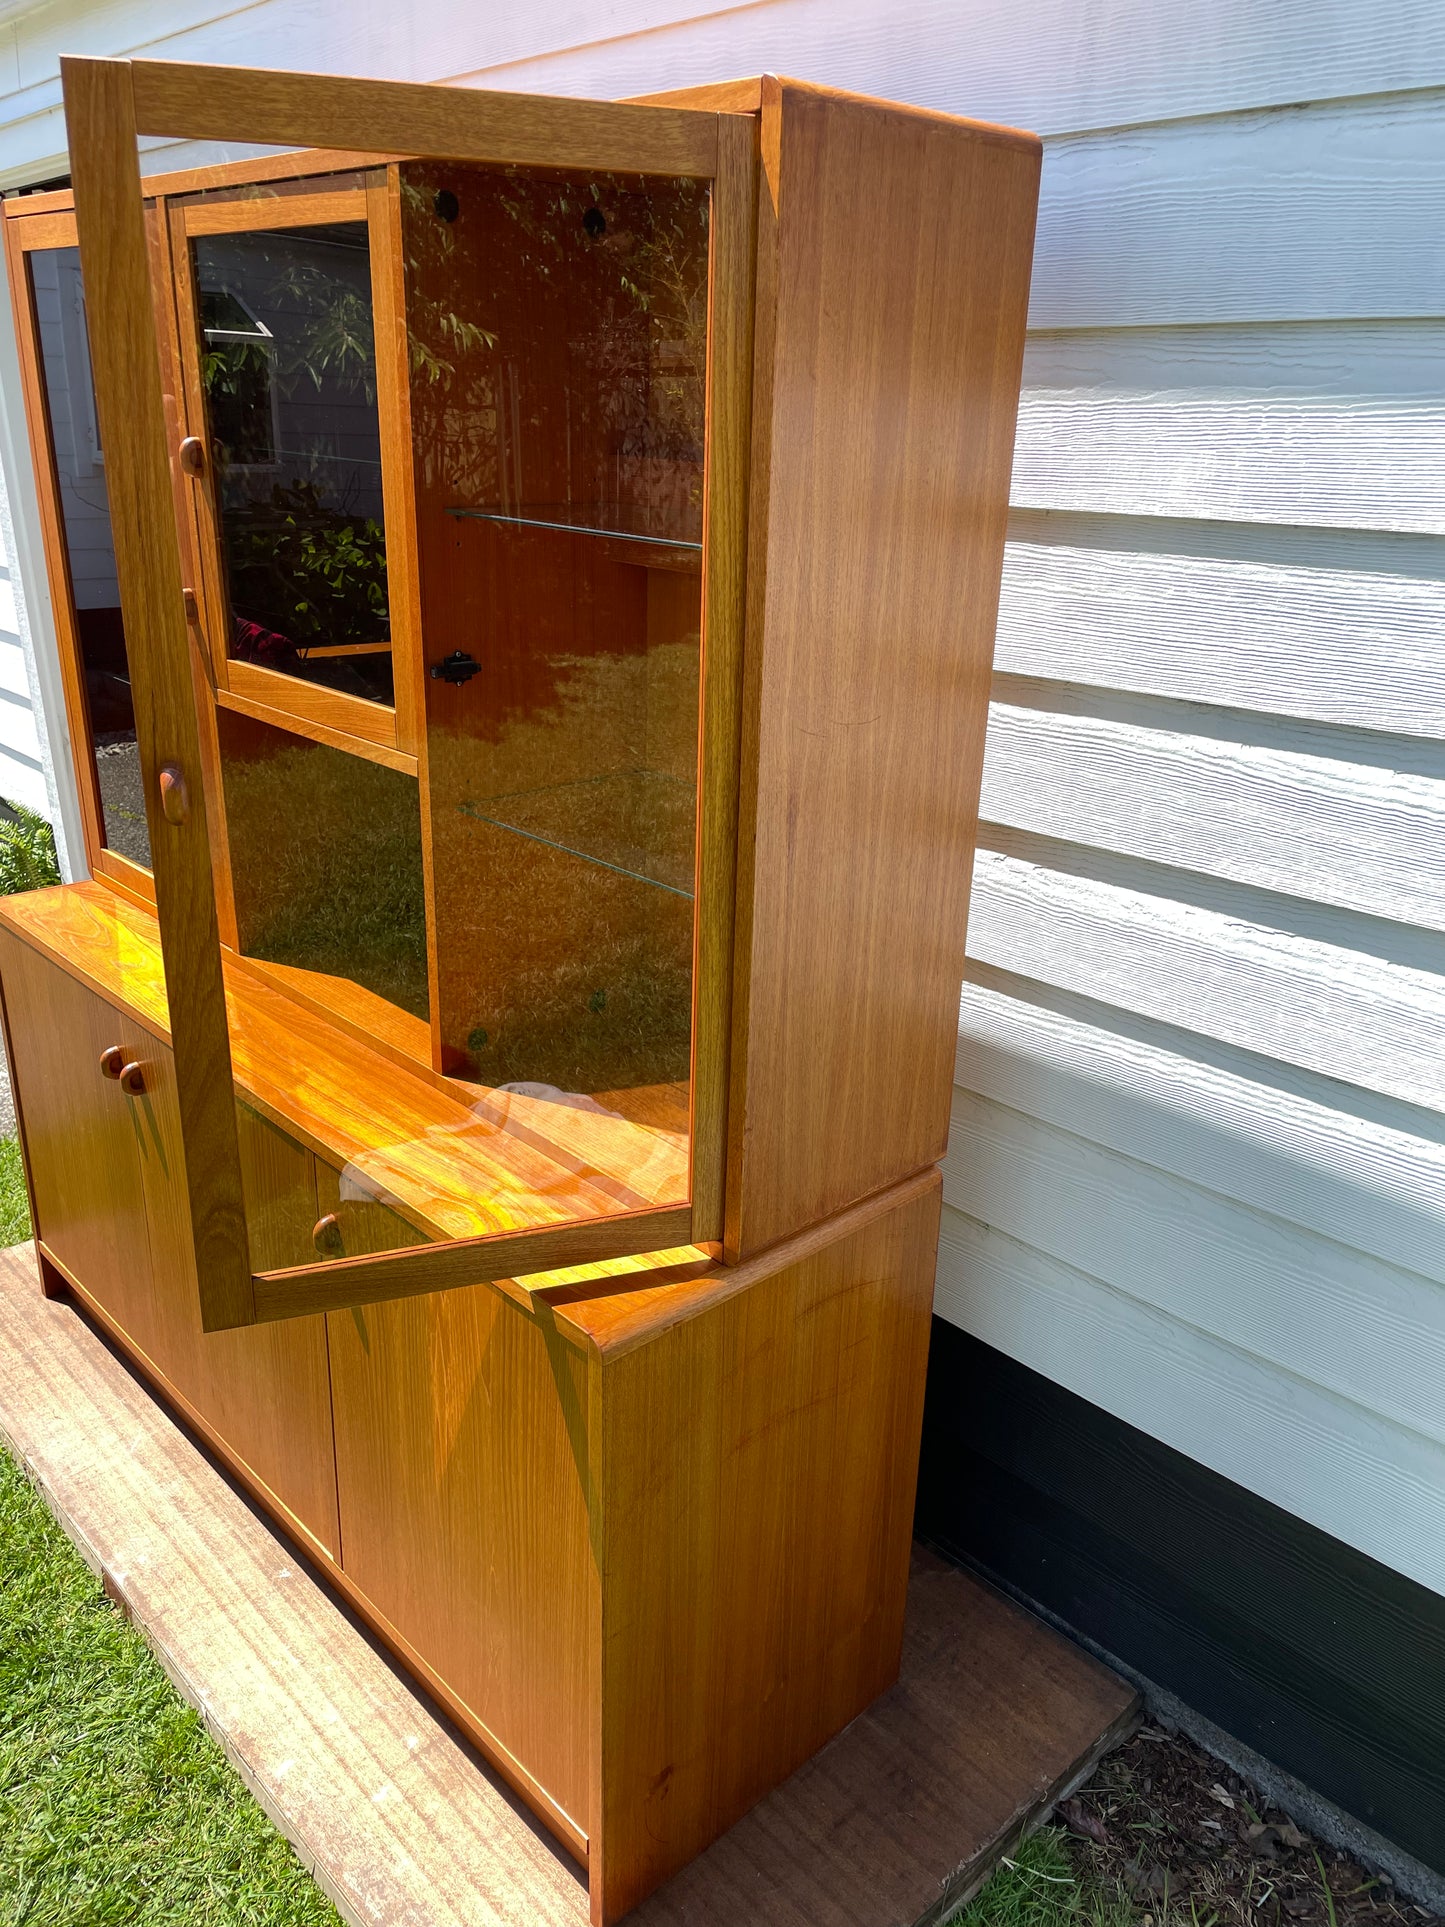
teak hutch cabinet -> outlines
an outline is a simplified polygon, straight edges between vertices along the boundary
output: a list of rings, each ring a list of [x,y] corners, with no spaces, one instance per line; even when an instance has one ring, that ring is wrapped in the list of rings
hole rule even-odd
[[[0,908],[0,976],[45,1288],[73,1294],[284,1525],[587,1868],[595,1920],[622,1915],[892,1683],[899,1663],[940,1186],[1040,155],[1032,137],[768,78],[620,105],[156,63],[73,60],[63,67],[74,190],[7,200],[4,226],[92,878]],[[303,150],[141,181],[138,135]]]

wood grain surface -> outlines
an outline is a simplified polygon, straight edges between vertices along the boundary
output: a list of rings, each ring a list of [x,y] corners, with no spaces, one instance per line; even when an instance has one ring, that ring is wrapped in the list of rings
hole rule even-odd
[[[368,140],[385,139],[386,149],[430,157],[552,167],[566,166],[682,177],[712,176],[717,163],[716,117],[697,112],[365,80],[337,76],[147,61],[130,63],[140,132],[301,147],[359,148]]]
[[[1163,1311],[1344,1399],[1357,1398],[1376,1416],[1445,1447],[1445,1415],[1438,1392],[1445,1373],[1445,1296],[1438,1283],[1215,1193],[1171,1173],[970,1093],[957,1093],[944,1195],[952,1207],[1094,1277],[1138,1303]],[[1134,1235],[1123,1245],[1117,1240],[1117,1216],[1125,1208],[1137,1216]],[[1298,1306],[1309,1301],[1315,1315],[1301,1322]]]
[[[498,1923],[578,1927],[588,1918],[584,1877],[437,1712],[395,1668],[293,1550],[204,1457],[73,1310],[41,1301],[29,1252],[0,1256],[0,1432],[148,1640],[185,1696],[198,1707],[253,1791],[354,1927],[409,1915],[434,1927],[474,1927],[480,1894]]]
[[[590,1826],[589,1779],[592,1714],[588,1663],[598,1580],[588,1535],[592,1480],[586,1456],[586,1357],[581,1344],[497,1292],[480,1287],[332,1314],[328,1321],[345,1571],[390,1623],[436,1669],[490,1737],[492,1754],[573,1850],[586,1856]]]
[[[334,1166],[351,1165],[355,1177],[427,1238],[440,1241],[568,1223],[595,1211],[599,1258],[623,1256],[606,1219],[676,1198],[685,1186],[685,1139],[673,1128],[574,1110],[513,1093],[502,1099],[436,1082],[373,1050],[319,1012],[300,1005],[260,973],[228,963],[224,974],[237,1091],[263,1115]],[[95,882],[8,898],[0,907],[0,926],[12,931],[168,1044],[171,1036],[155,916]],[[666,1214],[662,1251],[690,1244],[685,1205]],[[585,1260],[570,1241],[556,1263],[574,1267]],[[538,1251],[527,1275],[550,1269],[553,1253]],[[464,1258],[465,1284],[478,1282],[474,1258]]]
[[[752,515],[727,1242],[731,1256],[753,1251],[934,1161],[944,1149],[975,814],[1003,540],[1039,161],[1037,142],[770,80],[764,90]],[[860,275],[858,262],[875,254],[889,262],[887,274]]]
[[[1439,535],[1445,528],[1445,475],[1439,463],[1445,359],[1445,326],[1433,319],[1415,322],[1253,323],[1047,332],[1031,338],[1025,361],[1011,497],[1017,508]]]
[[[1346,933],[1296,927],[1284,907],[1266,898],[1253,917],[1227,885],[1203,882],[1181,903],[1145,887],[1153,877],[1083,876],[1038,860],[1038,851],[981,850],[975,870],[970,952],[979,962],[1000,967],[1422,1107],[1445,1106],[1445,1065],[1437,1053],[1420,1051],[1421,1038],[1438,1036],[1445,1021],[1445,982],[1420,954],[1424,944],[1356,948],[1338,939]]]
[[[292,1319],[310,1314],[536,1275],[651,1251],[672,1253],[691,1244],[691,1208],[687,1206],[611,1215],[438,1245],[418,1244],[387,1254],[367,1254],[254,1275],[257,1320]]]
[[[1190,731],[1190,716],[1098,716],[1063,699],[1058,707],[996,701],[991,709],[981,808],[982,819],[1439,932],[1445,931],[1445,758],[1426,760],[1423,770],[1363,765],[1347,755],[1347,745],[1277,727],[1263,741],[1241,742]]]
[[[723,1238],[731,1036],[741,705],[746,604],[749,450],[758,160],[756,121],[736,113],[719,117],[718,170],[712,196],[704,554],[703,663],[693,1021],[691,1194],[697,1243]]]
[[[908,1198],[794,1263],[783,1245],[762,1277],[738,1291],[723,1272],[717,1293],[673,1322],[656,1321],[646,1342],[595,1353],[590,1408],[591,1476],[597,1481],[601,1584],[600,1725],[591,1863],[593,1920],[605,1927],[676,1871],[894,1682],[900,1659],[939,1205],[939,1178],[935,1172]]]
[[[0,937],[0,970],[9,1035],[11,1084],[23,1095],[17,1110],[23,1126],[36,1232],[75,1274],[102,1280],[121,1322],[134,1322],[151,1294],[151,1265],[130,1103],[98,1067],[101,1051],[128,1040],[126,1019],[8,932]]]
[[[1240,321],[1326,321],[1439,316],[1445,303],[1445,274],[1437,257],[1418,241],[1438,221],[1445,196],[1439,97],[1426,94],[1394,99],[1314,101],[1294,111],[1227,115],[1209,122],[1122,128],[1051,144],[1049,192],[1040,217],[1038,271],[1030,308],[1030,327],[1043,330]]]
[[[79,634],[70,582],[60,485],[47,405],[39,324],[26,256],[28,238],[31,246],[74,246],[76,237],[73,212],[59,211],[22,226],[7,220],[4,231],[5,254],[46,574],[52,587],[51,598],[67,727],[71,744],[82,747],[83,753],[72,752],[86,855],[92,867],[105,842],[97,772],[93,756]]]
[[[229,692],[249,705],[247,713],[264,712],[266,718],[287,727],[293,717],[300,733],[336,743],[364,757],[368,747],[393,751],[392,755],[377,758],[392,767],[408,767],[408,752],[398,746],[395,708],[256,664],[232,659],[225,665]]]
[[[412,776],[417,774],[417,756],[396,747],[372,718],[366,721],[372,737],[359,736],[337,725],[337,719],[350,723],[354,718],[352,709],[340,710],[328,703],[289,702],[287,689],[276,690],[275,683],[294,683],[299,679],[255,671],[266,678],[263,684],[248,682],[244,673],[236,680],[247,687],[219,689],[216,696],[217,706],[288,730],[307,739],[333,747]],[[368,709],[378,706],[303,682],[297,686]],[[388,727],[394,712],[382,707],[382,723]],[[255,665],[239,663],[230,666],[243,672],[255,669]],[[259,688],[261,694],[248,693]]]
[[[1418,1112],[1365,1095],[1343,1129],[1336,1084],[1318,1075],[1281,1066],[1274,1079],[1261,1081],[1253,1053],[1222,1044],[1183,1058],[1169,1026],[1119,1013],[1112,1029],[1096,1022],[1097,1005],[1039,985],[1024,997],[1018,978],[972,963],[962,998],[958,1068],[961,1087],[1194,1183],[1207,1172],[1209,1191],[1323,1235],[1343,1245],[1445,1285],[1445,1143],[1420,1131]]]
[[[7,933],[0,940],[0,967],[13,1034],[12,1074],[23,1115],[38,1235],[109,1324],[161,1382],[220,1435],[253,1476],[320,1546],[336,1550],[336,1498],[325,1331],[319,1319],[276,1328],[203,1334],[180,1150],[180,1127],[171,1054],[139,1026]],[[284,1218],[290,1210],[294,1232],[311,1156],[253,1113],[239,1120],[249,1225],[258,1253],[285,1254]],[[99,1071],[99,1052],[114,1043],[143,1068],[144,1092],[133,1097]],[[307,1230],[315,1215],[313,1178]]]
[[[1145,548],[1146,532],[1105,517],[1077,518],[1075,529],[1097,531],[1097,545],[1067,540],[1069,517],[1014,516],[1001,596],[996,667],[1014,676],[1051,679],[1367,730],[1445,739],[1445,685],[1438,673],[1438,637],[1445,624],[1445,583],[1411,575],[1409,549],[1392,551],[1389,538],[1360,536],[1353,556],[1337,534],[1317,546],[1270,554],[1252,541],[1243,554],[1229,552],[1240,532],[1221,528],[1213,555]],[[1201,540],[1192,530],[1165,522],[1160,533],[1180,545]]]
[[[188,633],[152,307],[148,246],[136,154],[136,129],[127,67],[113,63],[70,61],[65,68],[79,241],[86,288],[96,397],[107,460],[107,494],[126,629],[157,901],[164,919],[163,951],[183,1125],[183,1157],[206,1328],[248,1324],[253,1314],[217,921]],[[161,812],[157,784],[163,765],[189,773],[190,807],[184,823],[169,824]]]
[[[87,1558],[109,1584],[350,1924],[416,1917],[432,1927],[474,1927],[481,1908],[494,1927],[580,1927],[589,1918],[583,1877],[229,1484],[186,1439],[69,1307],[42,1300],[28,1253],[0,1256],[0,1429]],[[910,1927],[944,1918],[1132,1719],[1133,1693],[1068,1643],[972,1579],[915,1553],[900,1683],[635,1914],[641,1927],[797,1927]]]

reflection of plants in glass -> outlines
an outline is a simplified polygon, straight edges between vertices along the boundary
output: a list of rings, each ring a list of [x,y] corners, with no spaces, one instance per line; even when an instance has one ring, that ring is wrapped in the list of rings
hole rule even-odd
[[[203,333],[202,378],[208,397],[240,394],[261,381],[268,381],[286,401],[307,381],[318,393],[328,380],[361,396],[372,406],[376,398],[374,326],[369,286],[361,287],[324,265],[297,253],[323,233],[332,242],[343,229],[287,231],[282,237],[264,232],[232,239],[230,249],[259,259],[256,265],[274,270],[266,281],[249,282],[245,298],[229,285],[225,265],[198,252],[198,266],[210,284],[200,291]],[[359,244],[353,249],[362,264],[367,260],[366,229],[355,223]],[[256,313],[286,318],[275,331],[263,328]],[[263,251],[280,245],[276,260]]]
[[[424,481],[470,504],[556,500],[631,508],[652,524],[689,532],[700,509],[707,309],[709,197],[704,182],[643,182],[604,175],[579,180],[512,170],[411,165],[401,170],[411,366],[427,376],[412,391],[416,451]]]
[[[403,178],[401,191],[408,235],[413,247],[407,259],[413,286],[408,332],[409,357],[412,371],[431,385],[456,376],[459,362],[474,351],[496,347],[497,335],[457,314],[453,306],[428,294],[423,286],[417,286],[417,244],[424,241],[432,266],[454,264],[456,236],[451,225],[434,216],[434,197],[412,180]]]
[[[368,404],[376,403],[374,329],[369,287],[365,292],[313,263],[293,259],[285,262],[266,296],[273,309],[289,303],[300,323],[277,340],[276,375],[283,394],[289,396],[300,379],[308,379],[319,392],[326,377],[362,392]]]
[[[326,509],[312,483],[274,486],[269,501],[247,500],[227,508],[226,529],[233,605],[238,613],[277,630],[300,648],[340,636],[384,638],[389,630],[384,532],[379,523]]]

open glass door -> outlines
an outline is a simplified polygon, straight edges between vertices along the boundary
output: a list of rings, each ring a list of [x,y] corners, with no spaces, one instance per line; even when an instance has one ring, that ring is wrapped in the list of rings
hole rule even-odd
[[[142,63],[71,61],[64,68],[78,218],[107,443],[122,605],[134,650],[142,756],[205,1322],[221,1326],[658,1252],[690,1258],[720,1235],[731,933],[753,188],[752,122],[743,117]],[[185,196],[167,206],[186,417],[179,439],[160,406],[155,342],[133,305],[144,262],[137,133],[345,148],[354,166]],[[236,1090],[312,1152],[317,1230],[307,1262],[253,1270],[244,1228],[304,1213],[305,1201],[249,1194],[227,1105]],[[189,479],[198,581],[156,517],[174,462]],[[221,936],[247,973],[247,995],[226,1012]],[[191,688],[209,679],[211,710],[198,723]]]

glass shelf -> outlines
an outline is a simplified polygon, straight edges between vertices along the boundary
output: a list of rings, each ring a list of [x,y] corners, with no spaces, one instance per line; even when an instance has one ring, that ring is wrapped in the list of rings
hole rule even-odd
[[[574,780],[458,804],[459,813],[475,821],[544,846],[650,888],[693,901],[692,880],[695,786],[655,770],[638,770]]]
[[[613,512],[605,516],[605,527],[595,511],[572,510],[564,506],[514,512],[498,508],[475,508],[452,506],[445,513],[456,519],[480,520],[509,526],[534,528],[601,537],[701,553],[702,541],[621,525],[630,518]]]

